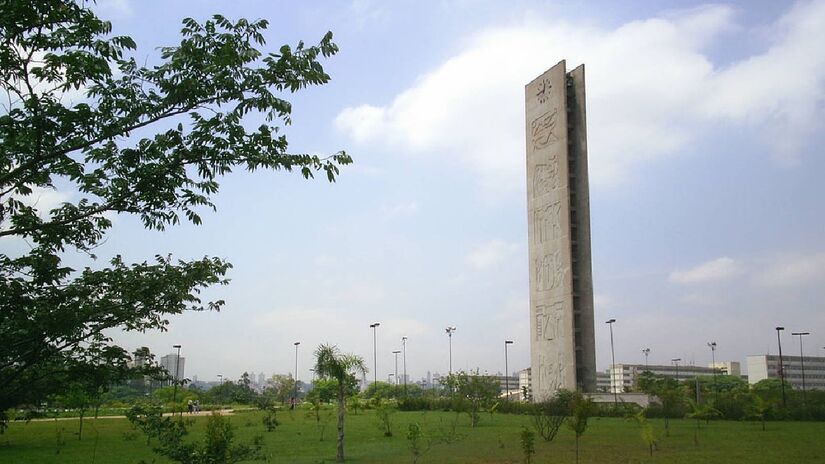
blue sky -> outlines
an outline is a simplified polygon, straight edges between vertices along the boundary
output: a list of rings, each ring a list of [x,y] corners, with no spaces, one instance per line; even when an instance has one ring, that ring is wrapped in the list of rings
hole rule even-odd
[[[745,361],[745,355],[776,352],[774,325],[811,332],[804,352],[821,354],[825,345],[825,199],[823,143],[825,139],[825,2],[737,2],[710,4],[683,2],[575,2],[369,1],[335,2],[101,1],[96,10],[114,23],[114,33],[132,35],[140,46],[135,56],[150,63],[157,59],[156,47],[175,44],[183,16],[202,20],[212,14],[269,19],[268,46],[275,51],[282,43],[315,42],[331,29],[342,52],[325,63],[333,82],[293,96],[294,124],[286,129],[293,151],[327,154],[344,149],[356,160],[333,185],[278,173],[232,174],[223,180],[216,213],[205,213],[202,227],[181,226],[162,233],[144,231],[134,219],[120,216],[101,254],[120,252],[134,262],[170,252],[183,258],[217,255],[233,262],[231,286],[209,290],[209,296],[227,300],[225,311],[175,317],[167,333],[116,335],[128,347],[146,345],[161,355],[182,343],[187,376],[236,378],[244,371],[289,373],[294,367],[293,341],[301,341],[299,377],[307,379],[313,347],[329,341],[372,362],[372,322],[378,321],[378,376],[385,379],[394,367],[392,353],[406,334],[408,369],[413,378],[448,368],[446,326],[454,324],[453,366],[503,372],[503,340],[512,339],[510,370],[529,365],[529,337],[523,85],[560,60],[586,65],[598,367],[610,364],[609,335],[603,320],[615,318],[616,361],[643,362],[642,348],[651,347],[651,363],[678,357],[704,365],[711,360],[706,342],[718,342],[717,359]],[[799,349],[787,334],[788,351]]]

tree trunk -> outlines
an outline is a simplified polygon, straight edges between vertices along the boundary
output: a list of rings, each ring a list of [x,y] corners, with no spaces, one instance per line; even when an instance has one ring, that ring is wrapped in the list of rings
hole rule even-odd
[[[338,434],[337,441],[337,449],[336,462],[344,462],[344,416],[345,412],[344,397],[344,382],[341,380],[338,385],[338,415],[337,430]]]
[[[79,422],[79,428],[78,439],[82,441],[83,422],[85,409],[81,409],[80,411]]]
[[[576,464],[580,463],[579,462],[579,436],[580,435],[576,434],[576,439],[575,443],[576,445],[575,449],[576,453]]]

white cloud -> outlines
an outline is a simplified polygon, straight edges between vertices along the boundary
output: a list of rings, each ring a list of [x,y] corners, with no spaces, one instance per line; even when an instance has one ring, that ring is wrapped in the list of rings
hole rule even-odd
[[[523,85],[561,58],[568,58],[568,67],[583,62],[587,65],[589,155],[594,184],[622,180],[637,164],[674,154],[699,137],[700,126],[722,120],[736,123],[766,125],[798,135],[807,135],[820,120],[812,116],[822,113],[825,55],[818,32],[825,28],[825,2],[798,4],[776,25],[782,32],[767,51],[717,70],[703,51],[722,32],[734,27],[732,9],[724,6],[709,6],[651,19],[630,22],[612,30],[562,22],[525,21],[515,26],[485,30],[471,39],[463,51],[425,74],[385,106],[367,104],[343,109],[336,118],[336,126],[358,142],[380,144],[408,154],[451,156],[478,169],[483,186],[519,191],[523,181],[524,134]]]
[[[504,261],[515,253],[518,249],[518,245],[498,240],[493,240],[478,247],[468,254],[466,258],[467,262],[474,268],[478,270],[487,270]]]
[[[381,207],[381,215],[386,219],[390,219],[398,217],[403,217],[415,215],[419,210],[419,204],[415,201],[409,201],[407,202],[401,202],[386,204]]]
[[[793,287],[806,285],[819,282],[825,283],[825,253],[814,253],[812,254],[781,258],[776,260],[765,270],[759,273],[755,277],[755,282],[761,286],[770,287]]]
[[[732,277],[739,272],[739,267],[735,261],[728,257],[721,257],[687,270],[677,270],[672,272],[667,279],[671,282],[682,284],[689,284],[711,282],[722,280]]]

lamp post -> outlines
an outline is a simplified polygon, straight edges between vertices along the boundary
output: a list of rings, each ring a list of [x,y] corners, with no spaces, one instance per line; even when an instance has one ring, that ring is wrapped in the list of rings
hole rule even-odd
[[[293,407],[295,402],[297,402],[298,382],[298,345],[300,345],[300,341],[294,342],[295,350],[295,371],[294,380]]]
[[[376,322],[368,326],[373,329],[374,337],[374,383],[377,383],[377,345],[376,330],[380,323]]]
[[[804,363],[803,344],[802,337],[811,334],[808,332],[793,332],[792,335],[799,336],[800,348],[800,358],[801,366],[802,382],[803,404],[806,404],[806,389],[805,378]]]
[[[177,387],[177,383],[179,376],[180,354],[181,348],[181,344],[176,344],[172,346],[172,347],[177,349],[176,362],[175,373],[173,381],[173,407],[175,407],[176,399]],[[174,410],[173,413],[174,415]]]
[[[783,407],[786,407],[785,381],[785,373],[782,353],[780,332],[784,330],[783,326],[776,327],[778,343],[779,357],[779,373],[781,384],[782,399],[783,403]]]
[[[715,341],[713,341],[706,344],[710,347],[712,354],[712,362],[713,374],[714,390],[715,398],[718,399],[718,395],[717,372],[717,367],[715,363],[715,351],[717,344]]]
[[[455,326],[448,326],[445,330],[448,335],[449,339],[449,373],[451,376],[452,372],[452,362],[451,345],[451,341],[452,333],[457,330]]]
[[[614,384],[615,378],[615,360],[614,343],[612,326],[616,321],[616,319],[610,319],[605,322],[608,324],[610,332],[611,350],[611,357],[612,361],[611,370],[611,389],[613,390],[614,400],[614,407],[616,407],[618,403],[617,394],[617,389]]]
[[[681,358],[674,358],[670,361],[675,365],[676,369],[676,380],[678,386],[679,380],[679,363],[681,360]]]
[[[400,350],[396,350],[391,352],[395,355],[395,381],[396,387],[398,384],[398,355],[402,352]]]
[[[643,348],[642,351],[645,357],[645,371],[649,371],[648,358],[649,354],[651,350],[650,348]]]
[[[508,354],[508,345],[515,343],[511,340],[505,340],[504,344],[505,352],[505,396],[507,401],[511,400],[510,399],[509,390],[509,377]]]
[[[407,393],[407,381],[406,358],[406,342],[408,338],[407,336],[402,336],[402,340],[403,360],[403,364],[404,386],[404,394],[406,397]]]

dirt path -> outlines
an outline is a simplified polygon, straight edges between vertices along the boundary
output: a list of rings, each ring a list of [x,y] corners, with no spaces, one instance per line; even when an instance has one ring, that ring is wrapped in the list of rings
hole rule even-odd
[[[56,421],[79,420],[79,415],[74,417],[46,418],[31,419],[30,422]],[[184,412],[181,417],[192,417],[207,416],[211,415],[213,411],[204,410],[192,413]],[[97,419],[125,419],[126,415],[116,415],[114,416],[98,416]],[[234,409],[214,410],[221,415],[234,415]],[[164,413],[163,416],[167,417],[180,414],[178,413]],[[84,416],[84,420],[95,420],[94,416]],[[24,422],[24,420],[18,420],[14,422]]]

